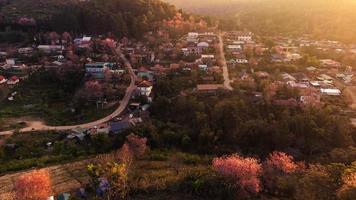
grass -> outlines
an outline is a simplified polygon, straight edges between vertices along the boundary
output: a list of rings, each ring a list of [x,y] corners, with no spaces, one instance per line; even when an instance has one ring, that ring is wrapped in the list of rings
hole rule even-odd
[[[185,157],[198,156],[180,152],[166,151],[165,152],[155,150],[150,152],[149,152],[142,158],[134,162],[129,174],[130,194],[130,199],[168,199],[173,199],[170,197],[174,196],[174,199],[179,199],[180,196],[183,199],[194,199],[191,195],[179,192],[180,183],[185,180],[188,175],[196,172],[207,171],[211,170],[206,161],[198,162],[194,164],[188,164],[181,160]],[[53,186],[55,193],[67,192],[78,188],[88,183],[89,178],[86,171],[86,166],[95,160],[91,158],[80,161],[47,167],[50,173]],[[9,193],[13,187],[14,180],[24,172],[19,172],[0,177],[0,182],[7,184],[3,187],[0,186],[0,198]],[[167,155],[167,160],[162,161],[152,160],[152,155],[160,155],[158,154]]]
[[[112,106],[97,109],[97,108],[94,102],[84,102],[74,103],[74,98],[76,90],[82,86],[82,75],[78,74],[72,74],[68,75],[67,79],[59,80],[56,74],[51,74],[50,72],[42,71],[31,75],[29,79],[23,81],[12,90],[17,92],[15,100],[11,102],[6,100],[0,101],[0,118],[4,119],[9,118],[28,117],[39,118],[45,121],[49,125],[72,125],[84,123],[99,119],[107,115],[115,110],[118,104],[109,104]],[[72,113],[72,108],[77,107],[76,111]],[[120,90],[119,93],[125,93]]]

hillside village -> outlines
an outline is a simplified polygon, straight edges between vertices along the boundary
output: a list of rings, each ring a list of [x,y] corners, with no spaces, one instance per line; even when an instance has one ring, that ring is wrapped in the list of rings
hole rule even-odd
[[[213,29],[193,32],[186,32],[178,37],[173,37],[165,30],[147,32],[142,39],[117,38],[112,36],[71,35],[67,31],[61,34],[51,32],[35,37],[31,45],[0,45],[0,144],[8,154],[16,152],[24,144],[6,139],[23,134],[47,131],[58,135],[43,140],[40,145],[41,155],[51,155],[58,148],[58,144],[63,145],[62,152],[65,148],[82,149],[77,151],[82,153],[84,148],[96,146],[94,150],[79,155],[87,156],[109,152],[111,148],[101,149],[104,145],[116,141],[131,131],[139,130],[147,124],[157,121],[157,116],[172,115],[176,113],[157,113],[157,106],[162,109],[176,98],[193,96],[201,100],[212,99],[231,94],[241,94],[248,103],[256,107],[267,105],[276,108],[295,110],[307,110],[311,108],[321,108],[331,105],[342,116],[346,116],[355,127],[356,125],[355,105],[356,101],[353,72],[355,67],[352,59],[356,53],[356,46],[334,41],[310,39],[307,35],[296,38],[290,37],[257,35],[248,31],[221,31]],[[0,170],[0,174],[59,162],[54,160],[39,164],[17,165],[5,165]],[[58,195],[74,195],[79,188],[76,184],[74,188],[58,189]]]

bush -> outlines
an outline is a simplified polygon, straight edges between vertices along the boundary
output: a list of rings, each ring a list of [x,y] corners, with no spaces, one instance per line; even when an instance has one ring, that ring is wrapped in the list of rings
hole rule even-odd
[[[182,181],[179,186],[179,190],[182,192],[193,195],[208,199],[215,199],[219,196],[219,199],[236,199],[236,188],[231,184],[227,184],[222,177],[211,171],[201,171],[197,172],[194,172],[186,176]]]
[[[168,154],[166,152],[158,151],[154,151],[149,154],[149,158],[148,159],[152,161],[167,161],[168,159]]]
[[[184,164],[188,164],[195,165],[201,163],[205,163],[204,157],[203,159],[201,156],[192,154],[182,153],[178,153],[178,158],[182,160]]]

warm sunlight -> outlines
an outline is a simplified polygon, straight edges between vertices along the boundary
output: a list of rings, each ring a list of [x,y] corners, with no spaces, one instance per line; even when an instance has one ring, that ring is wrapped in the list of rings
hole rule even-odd
[[[356,67],[356,0],[0,0],[0,200],[118,200],[122,199],[181,200],[251,200],[255,199],[272,200],[356,200],[356,80],[354,74]]]

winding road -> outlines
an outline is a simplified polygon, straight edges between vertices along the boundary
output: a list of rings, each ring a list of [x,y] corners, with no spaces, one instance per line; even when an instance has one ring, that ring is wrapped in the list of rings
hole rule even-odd
[[[47,131],[51,130],[62,131],[68,130],[76,128],[90,128],[107,122],[111,120],[121,114],[126,108],[132,95],[132,94],[136,88],[135,84],[135,80],[136,76],[134,72],[130,63],[120,51],[121,50],[117,50],[118,54],[118,58],[119,57],[124,61],[124,65],[125,65],[131,77],[131,81],[129,86],[127,87],[126,92],[124,97],[121,101],[119,106],[118,107],[114,112],[107,116],[101,119],[91,122],[82,124],[67,126],[48,126],[41,122],[28,122],[29,126],[25,128],[20,129],[19,132],[24,133],[22,132],[41,131]],[[12,135],[15,131],[16,130],[8,130],[10,131],[6,131],[0,132],[0,136]]]
[[[226,89],[232,91],[233,89],[231,85],[231,81],[229,77],[229,74],[227,65],[225,55],[224,49],[224,45],[223,40],[221,35],[218,35],[219,41],[219,48],[220,56],[222,63],[223,70],[224,86]]]

